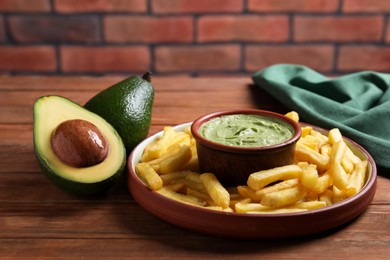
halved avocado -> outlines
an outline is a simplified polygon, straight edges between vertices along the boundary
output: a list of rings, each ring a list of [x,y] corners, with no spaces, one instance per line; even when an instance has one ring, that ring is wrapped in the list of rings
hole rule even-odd
[[[49,180],[57,186],[67,192],[79,195],[90,195],[103,192],[110,188],[115,182],[119,180],[124,171],[126,160],[126,153],[124,145],[120,137],[114,128],[109,123],[99,116],[85,109],[81,106],[63,97],[51,95],[42,97],[37,100],[34,105],[34,146],[35,152],[42,170]],[[52,146],[51,140],[53,131],[63,122],[74,119],[80,119],[91,123],[97,127],[105,138],[109,147],[109,151],[107,157],[102,161],[94,165],[86,167],[74,167],[63,162],[56,154]]]

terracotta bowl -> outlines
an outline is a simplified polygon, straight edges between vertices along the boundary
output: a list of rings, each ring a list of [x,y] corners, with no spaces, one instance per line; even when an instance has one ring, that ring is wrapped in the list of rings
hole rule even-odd
[[[192,134],[196,141],[199,162],[200,172],[210,172],[214,173],[222,184],[227,187],[241,185],[246,185],[249,175],[260,170],[268,169],[293,163],[295,145],[301,135],[301,129],[298,123],[283,115],[269,111],[259,110],[231,110],[208,114],[199,118],[194,121],[191,127]],[[205,123],[215,118],[228,115],[233,115],[235,114],[243,114],[258,115],[284,122],[291,126],[294,132],[292,137],[286,141],[278,144],[253,148],[249,147],[229,146],[211,141],[203,137],[199,132],[199,128]]]
[[[362,214],[370,204],[374,197],[376,189],[377,175],[376,166],[374,161],[370,154],[362,147],[356,143],[344,137],[347,144],[358,157],[369,161],[366,181],[365,185],[359,193],[347,199],[329,206],[320,209],[294,213],[265,214],[250,214],[218,211],[206,209],[185,204],[175,201],[149,189],[138,176],[135,171],[135,165],[140,161],[143,151],[148,144],[157,138],[162,137],[163,131],[162,131],[151,136],[143,141],[133,150],[128,159],[128,189],[134,199],[139,205],[152,214],[171,224],[190,230],[206,234],[225,237],[252,239],[272,239],[301,236],[320,232],[338,227],[352,220]],[[186,123],[173,127],[177,131],[183,131],[193,123]],[[313,126],[313,128],[327,134],[327,131]]]

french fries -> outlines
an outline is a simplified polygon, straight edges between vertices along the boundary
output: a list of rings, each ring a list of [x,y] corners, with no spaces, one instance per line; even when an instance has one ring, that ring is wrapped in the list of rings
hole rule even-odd
[[[187,145],[180,145],[176,153],[175,153],[163,160],[159,163],[159,173],[164,174],[177,171],[182,169],[185,164],[191,159],[191,150],[189,146]]]
[[[229,206],[230,200],[230,196],[228,192],[220,183],[214,174],[210,173],[205,173],[201,174],[199,178],[200,178],[207,191],[209,195],[216,204],[217,205],[222,207],[223,208],[228,208]]]
[[[316,186],[318,182],[318,175],[317,166],[313,164],[308,164],[307,166],[303,167],[302,172],[301,179],[300,179],[303,186],[307,188],[309,190],[313,190]]]
[[[201,199],[194,196],[178,193],[166,187],[163,187],[156,191],[160,194],[172,199],[183,203],[192,205],[197,206],[206,206],[207,204],[207,202]]]
[[[329,171],[333,179],[333,183],[338,189],[342,190],[346,188],[348,184],[348,179],[349,177],[345,171],[341,164],[341,161],[345,153],[347,148],[346,144],[342,141],[341,140],[336,143],[332,146],[331,156],[329,164],[330,164]]]
[[[309,126],[302,126],[302,135],[296,146],[293,164],[255,172],[248,177],[247,184],[234,187],[223,187],[219,181],[213,173],[200,173],[195,141],[189,128],[182,132],[177,132],[171,127],[165,127],[163,135],[149,144],[144,150],[140,162],[134,167],[141,180],[152,190],[171,199],[187,204],[212,210],[250,214],[272,214],[298,212],[318,209],[341,201],[358,193],[363,187],[367,177],[368,162],[355,155],[345,142],[338,128],[332,129],[325,135]],[[296,121],[299,122],[299,114],[293,111],[285,115]]]
[[[313,164],[317,165],[318,169],[323,171],[324,170],[329,167],[328,166],[329,162],[329,158],[326,156],[314,150],[298,141],[296,145],[295,156],[295,161],[299,162],[300,161],[306,161],[312,164]]]
[[[265,206],[274,207],[279,207],[289,205],[298,202],[306,193],[306,191],[302,185],[299,185],[294,187],[278,191],[271,192],[264,195],[261,201],[261,204]]]
[[[293,179],[286,180],[273,185],[262,188],[258,190],[254,190],[247,186],[238,186],[237,189],[239,193],[242,197],[246,197],[251,199],[251,201],[260,202],[265,194],[286,189],[291,188],[299,184],[299,179],[297,178],[291,178]]]
[[[368,163],[365,159],[364,161],[359,162],[355,167],[350,176],[348,185],[345,190],[346,197],[350,197],[358,193],[359,189],[360,191],[364,185],[366,172]]]
[[[302,175],[302,170],[299,166],[295,165],[287,165],[285,166],[277,167],[272,169],[259,171],[259,172],[252,173],[249,177],[247,182],[249,187],[250,187],[255,190],[259,190],[259,189],[264,187],[271,183],[281,180],[285,180],[289,179],[298,178]]]
[[[163,186],[163,182],[161,178],[153,168],[153,167],[146,163],[140,163],[136,165],[136,170],[138,174],[146,183],[152,190],[158,190]]]

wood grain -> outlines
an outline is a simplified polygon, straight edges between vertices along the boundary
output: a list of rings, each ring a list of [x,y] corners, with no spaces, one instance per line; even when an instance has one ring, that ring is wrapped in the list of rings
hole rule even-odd
[[[379,171],[377,191],[373,201],[366,211],[356,219],[339,228],[311,236],[291,239],[259,241],[229,239],[202,235],[173,226],[151,215],[137,204],[130,195],[124,181],[102,195],[87,198],[70,195],[53,186],[41,173],[34,154],[33,139],[33,104],[36,98],[50,94],[63,95],[82,105],[86,101],[99,91],[122,79],[118,76],[100,77],[86,77],[0,76],[0,259],[58,259],[81,258],[85,259],[116,258],[123,259],[127,258],[188,259],[210,258],[253,259],[266,258],[299,259],[346,259],[387,259],[390,252],[390,181],[384,172]],[[267,94],[252,85],[250,79],[232,77],[192,78],[180,77],[159,77],[152,79],[156,90],[150,134],[160,131],[165,125],[173,125],[191,121],[203,114],[219,110],[234,108],[252,108],[265,109],[283,113],[289,110]]]

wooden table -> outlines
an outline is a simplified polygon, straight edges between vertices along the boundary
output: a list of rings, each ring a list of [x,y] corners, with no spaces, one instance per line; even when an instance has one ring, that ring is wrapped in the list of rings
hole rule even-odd
[[[40,258],[81,258],[85,259],[112,258],[150,258],[171,259],[175,257],[184,259],[215,258],[258,259],[262,258],[305,259],[327,259],[331,257],[339,259],[384,259],[390,256],[390,186],[389,173],[379,172],[377,192],[373,202],[363,214],[355,220],[337,229],[307,237],[269,241],[254,241],[236,240],[202,235],[173,226],[151,215],[138,205],[129,194],[124,184],[116,186],[105,195],[89,198],[82,198],[70,195],[58,189],[47,180],[40,171],[33,151],[33,103],[39,96],[51,94],[61,95],[82,104],[99,91],[120,80],[121,76],[99,77],[66,77],[0,76],[0,258],[17,258],[21,259]],[[184,77],[157,77],[152,80],[156,91],[150,135],[160,130],[167,125],[174,125],[190,121],[205,113],[228,108],[259,108],[284,113],[288,110],[271,97],[252,85],[249,77],[240,77],[189,78]]]

